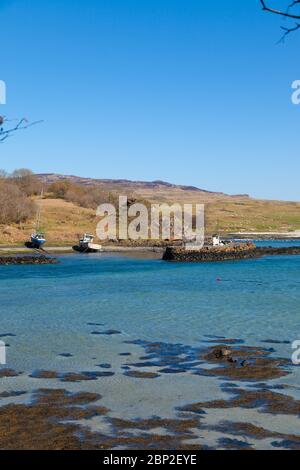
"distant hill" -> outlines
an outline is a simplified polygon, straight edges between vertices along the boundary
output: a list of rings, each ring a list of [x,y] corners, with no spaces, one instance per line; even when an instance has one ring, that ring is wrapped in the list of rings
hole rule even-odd
[[[129,192],[134,193],[136,197],[145,198],[152,200],[157,200],[159,196],[163,200],[168,200],[172,201],[177,199],[190,201],[192,199],[198,200],[202,197],[205,201],[209,200],[233,198],[249,198],[248,194],[240,195],[230,195],[220,192],[215,192],[193,186],[177,185],[167,182],[159,180],[149,182],[145,181],[132,181],[124,179],[101,179],[78,177],[79,176],[50,173],[48,174],[38,174],[37,177],[46,185],[62,181],[68,181],[74,184],[85,186],[96,186],[108,191]]]
[[[132,196],[136,199],[159,203],[166,202],[193,203],[205,203],[205,217],[206,233],[220,232],[222,234],[258,232],[268,233],[277,232],[284,233],[300,229],[300,202],[257,200],[245,195],[230,195],[219,192],[208,191],[191,186],[176,185],[162,181],[145,182],[139,181],[117,180],[85,178],[55,174],[41,174],[37,177],[46,185],[67,179],[72,183],[89,187],[97,186],[107,191],[114,191]],[[55,197],[49,192],[42,198],[34,196],[34,200],[41,208],[41,224],[47,235],[47,245],[71,246],[77,241],[79,236],[86,232],[95,233],[97,224],[96,209],[83,207],[76,202],[71,202]],[[32,232],[35,222],[35,216],[31,219],[22,224],[0,225],[0,245],[24,244]]]

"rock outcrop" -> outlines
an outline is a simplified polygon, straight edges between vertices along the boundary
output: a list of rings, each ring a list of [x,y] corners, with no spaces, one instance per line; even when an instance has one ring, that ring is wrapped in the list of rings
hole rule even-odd
[[[58,260],[54,258],[50,257],[42,256],[1,256],[0,259],[0,265],[36,265],[57,264]]]
[[[186,262],[211,262],[231,260],[236,260],[256,258],[267,255],[300,255],[300,246],[276,248],[274,247],[257,247],[252,243],[241,243],[237,244],[229,244],[223,247],[205,247],[197,251],[191,251],[184,248],[170,247],[167,248],[163,256],[163,260],[167,261]]]

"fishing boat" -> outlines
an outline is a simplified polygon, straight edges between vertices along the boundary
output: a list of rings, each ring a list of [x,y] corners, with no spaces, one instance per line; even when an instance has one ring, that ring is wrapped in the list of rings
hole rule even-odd
[[[212,237],[212,245],[215,247],[220,246],[224,246],[225,243],[223,242],[218,234],[214,234]]]
[[[76,251],[87,253],[91,253],[94,252],[94,253],[103,251],[102,246],[94,243],[94,235],[86,233],[79,239],[79,244],[72,248]]]
[[[44,233],[40,232],[34,232],[31,236],[31,241],[32,245],[36,248],[41,248],[46,242],[45,236]]]
[[[41,231],[40,227],[41,215],[41,209],[40,204],[38,207],[36,220],[36,224],[35,231],[32,233],[31,238],[31,243],[32,247],[37,249],[41,249],[42,247],[46,242],[45,234]],[[41,196],[41,200],[43,197],[43,191],[42,189]]]

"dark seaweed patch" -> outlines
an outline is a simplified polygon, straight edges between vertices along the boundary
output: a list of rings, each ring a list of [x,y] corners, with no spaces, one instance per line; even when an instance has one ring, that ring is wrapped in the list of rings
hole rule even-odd
[[[271,444],[272,446],[276,448],[280,448],[290,450],[299,450],[300,448],[300,442],[298,441],[292,440],[286,439],[288,440],[278,441],[273,441]]]
[[[252,391],[253,390],[232,389],[233,397],[227,400],[216,400],[204,402],[200,402],[185,406],[179,409],[182,411],[194,412],[198,413],[206,409],[223,409],[236,408],[257,409],[264,413],[279,414],[300,415],[300,400],[297,400],[292,397],[264,389]]]
[[[103,332],[99,331],[94,331],[90,333],[93,335],[108,335],[106,336],[118,335],[122,334],[122,332],[117,330],[109,329],[111,330],[101,331]]]
[[[268,339],[260,341],[263,343],[272,344],[279,344],[290,345],[291,343],[290,341],[284,340],[277,340],[271,339]]]
[[[159,374],[150,372],[146,372],[129,370],[123,374],[129,377],[144,379],[154,379],[159,377]]]
[[[33,372],[30,376],[31,378],[40,379],[58,379],[63,382],[74,382],[89,381],[96,380],[102,377],[110,377],[114,375],[114,372],[102,371],[91,371],[77,372],[61,373],[54,371],[48,371],[38,370]]]
[[[216,364],[220,366],[212,369],[201,369],[195,372],[198,375],[212,376],[251,381],[276,379],[284,376],[290,373],[283,367],[291,364],[285,359],[270,357],[270,350],[244,346],[236,347],[218,345],[210,348],[202,356],[203,359],[210,363]]]
[[[251,450],[252,448],[252,446],[248,443],[247,442],[235,439],[227,438],[222,438],[218,440],[219,447],[220,446],[228,450]]]
[[[225,339],[213,339],[205,341],[206,343],[217,344],[234,344],[232,345],[243,344],[244,342],[244,340],[240,339],[229,339],[223,338]]]
[[[183,432],[187,434],[193,434],[192,430],[199,428],[200,424],[199,418],[179,419],[166,419],[159,417],[155,416],[149,419],[137,419],[133,421],[126,420],[117,418],[113,418],[110,420],[115,430],[138,429],[136,430],[151,431],[157,428],[162,428],[174,434],[182,433]]]
[[[106,418],[115,431],[113,436],[91,431],[87,428],[75,422],[79,420],[88,420],[95,416],[106,416],[109,410],[93,403],[101,399],[100,395],[86,392],[73,394],[65,390],[55,390],[41,389],[34,393],[32,403],[28,405],[9,405],[0,408],[0,448],[10,450],[95,450],[121,448],[137,450],[141,449],[166,450],[200,450],[200,446],[195,444],[186,444],[186,440],[190,441],[196,437],[191,432],[198,424],[198,420],[193,419],[181,420],[165,420],[158,418],[134,422]],[[144,431],[153,430],[158,426],[165,428],[168,433],[163,435],[154,433],[148,434]],[[140,431],[139,435],[128,434],[125,430],[136,429]]]
[[[55,371],[36,370],[29,376],[30,378],[41,379],[55,379],[59,378],[59,374]]]
[[[86,372],[72,373],[61,374],[60,379],[63,382],[74,382],[89,381],[93,381],[99,379],[97,378],[105,377],[109,377],[114,375],[114,373],[112,372],[108,372],[88,371],[84,371]]]
[[[21,396],[26,394],[28,392],[24,391],[5,391],[0,393],[0,398],[12,398]]]
[[[254,347],[240,346],[231,346],[236,342],[242,342],[242,340],[230,339],[223,338],[220,344],[207,348],[197,348],[181,344],[172,344],[160,342],[154,343],[140,340],[127,342],[124,343],[139,345],[145,349],[146,354],[140,358],[141,362],[137,362],[130,365],[137,368],[145,368],[154,367],[159,368],[160,373],[172,374],[192,372],[196,375],[222,377],[225,379],[244,380],[248,381],[267,380],[279,378],[288,374],[289,372],[286,367],[291,364],[286,359],[276,358],[270,356],[273,350]],[[217,367],[210,369],[200,367],[206,362],[216,364]]]
[[[6,368],[4,369],[0,369],[0,378],[16,377],[22,374],[21,372],[16,372],[15,370]]]
[[[171,373],[172,369],[176,373],[181,373],[193,369],[202,363],[199,360],[199,355],[200,349],[181,344],[174,344],[159,342],[154,343],[140,340],[135,341],[129,341],[124,343],[138,345],[144,348],[147,354],[140,358],[141,362],[130,364],[137,368],[152,367],[162,368],[162,373]]]
[[[189,370],[178,367],[179,368],[173,367],[174,368],[169,367],[171,368],[167,368],[159,370],[160,373],[167,374],[180,374],[185,373]]]
[[[257,426],[250,423],[238,423],[225,421],[213,426],[206,427],[215,431],[233,435],[237,436],[241,436],[245,438],[253,438],[257,440],[275,438],[284,440],[277,446],[282,447],[293,445],[297,445],[300,449],[300,436],[290,435],[285,434],[275,431],[271,431]]]
[[[64,423],[62,421],[75,421],[83,419],[89,419],[95,416],[105,415],[108,411],[105,407],[93,406],[90,404],[102,398],[99,394],[83,393],[72,394],[64,390],[53,390],[41,389],[33,394],[33,402],[29,405],[8,405],[0,408],[0,448],[8,450],[45,450],[50,449],[54,450],[81,449],[92,449],[97,447],[96,443],[89,432],[84,428],[74,424]]]

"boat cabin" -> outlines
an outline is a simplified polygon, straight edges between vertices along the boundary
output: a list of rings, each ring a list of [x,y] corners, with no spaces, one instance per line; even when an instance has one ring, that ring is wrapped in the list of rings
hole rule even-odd
[[[90,243],[93,243],[95,237],[93,236],[95,235],[87,234],[88,233],[84,234],[82,238],[79,241],[80,245],[86,245]]]
[[[214,234],[212,237],[212,242],[213,246],[223,246],[224,244],[224,242],[222,242],[219,235],[218,234]]]

